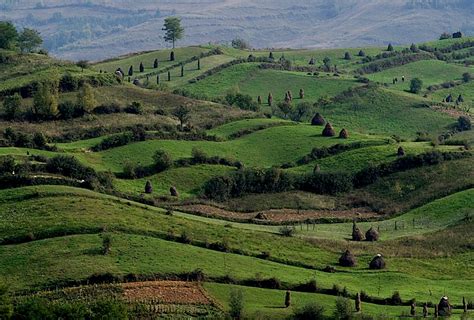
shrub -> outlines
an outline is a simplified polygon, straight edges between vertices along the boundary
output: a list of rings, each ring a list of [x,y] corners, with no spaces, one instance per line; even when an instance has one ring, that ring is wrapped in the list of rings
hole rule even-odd
[[[251,96],[246,94],[236,93],[234,94],[230,93],[226,95],[225,100],[230,106],[234,105],[240,108],[240,109],[247,110],[257,111],[258,110],[258,106],[253,100]]]
[[[81,163],[73,156],[66,156],[61,155],[48,159],[46,165],[46,170],[50,173],[57,173],[69,177],[76,179],[83,180],[89,180],[96,177],[95,171],[90,168],[85,166]]]
[[[410,83],[410,92],[416,94],[420,93],[421,90],[423,85],[423,81],[421,79],[417,78],[413,78]]]
[[[334,129],[330,123],[328,122],[323,130],[322,135],[322,136],[327,137],[331,137],[335,136],[335,132]]]
[[[119,103],[117,102],[110,102],[112,103],[104,104],[98,106],[94,109],[94,113],[97,114],[108,114],[119,113],[121,112],[121,108]]]
[[[300,307],[295,309],[293,313],[293,319],[298,320],[320,320],[325,319],[324,314],[324,308],[317,303],[316,302],[312,302]]]
[[[127,307],[125,303],[119,300],[99,300],[94,303],[91,307],[91,319],[107,319],[124,320],[128,319],[128,312]]]
[[[229,300],[229,315],[234,319],[241,319],[243,311],[244,303],[243,293],[242,290],[238,289],[232,289],[230,293]]]
[[[391,304],[394,305],[400,305],[402,304],[402,300],[399,292],[398,291],[394,291],[390,299]]]
[[[279,228],[279,234],[285,237],[291,237],[296,233],[294,228],[293,228],[290,226],[283,226]]]
[[[8,155],[6,156],[0,157],[0,174],[6,174],[4,173],[11,174],[15,171],[16,166],[14,157],[10,155]]]
[[[353,314],[354,310],[353,308],[352,301],[347,298],[343,297],[338,297],[335,303],[335,307],[333,316],[335,320],[349,320],[353,319]]]
[[[36,297],[31,297],[21,302],[15,306],[14,314],[20,319],[39,319],[54,319],[53,311],[48,304],[48,302],[44,299]]]
[[[73,118],[76,117],[77,113],[76,109],[77,110],[78,109],[74,103],[70,101],[67,101],[60,103],[58,107],[60,117],[65,120],[68,120]]]
[[[315,173],[304,176],[299,183],[298,188],[304,191],[307,191],[319,194],[331,194],[331,195],[339,193],[347,192],[351,190],[353,185],[352,182],[352,175],[345,173],[331,173],[315,172]]]
[[[472,79],[472,75],[469,73],[467,72],[462,75],[463,82],[468,83],[466,82],[470,82]]]
[[[461,131],[467,131],[472,129],[472,126],[470,118],[467,116],[461,116],[458,118],[457,125],[457,129]]]
[[[5,97],[3,104],[5,112],[5,118],[8,120],[14,120],[19,118],[21,113],[22,100],[21,96],[17,93],[15,93],[15,94],[11,96]]]
[[[350,53],[349,52],[345,52],[344,59],[347,60],[352,60],[352,57]]]
[[[102,253],[103,255],[107,255],[109,254],[111,250],[112,240],[111,236],[108,234],[103,234],[101,235],[102,241]]]
[[[166,151],[162,150],[157,150],[154,155],[153,157],[155,169],[159,172],[166,170],[172,166],[173,162],[171,157]]]
[[[124,110],[126,113],[135,114],[143,114],[143,108],[140,102],[132,102],[131,104],[127,106]]]

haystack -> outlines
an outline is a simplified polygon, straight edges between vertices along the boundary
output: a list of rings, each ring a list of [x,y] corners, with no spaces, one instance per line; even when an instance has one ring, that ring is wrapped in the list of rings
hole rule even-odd
[[[365,236],[366,240],[367,241],[371,241],[371,242],[380,240],[379,239],[379,232],[372,227],[366,232]]]
[[[153,189],[150,181],[146,181],[145,188],[145,193],[150,194],[153,192]]]
[[[377,254],[372,260],[369,265],[369,268],[374,270],[378,270],[383,269],[386,267],[386,264],[381,254]]]
[[[326,120],[324,118],[320,113],[316,113],[314,117],[312,119],[311,124],[315,126],[321,126],[326,124]]]
[[[172,186],[171,188],[170,186],[170,192],[171,196],[175,197],[179,197],[179,194],[176,187]]]
[[[255,216],[255,219],[262,220],[268,220],[268,216],[265,213],[261,212],[259,213]]]
[[[355,241],[362,241],[364,238],[362,231],[359,229],[354,220],[353,224],[352,233],[352,240]]]
[[[447,296],[443,296],[445,297],[442,297],[438,305],[438,315],[443,317],[446,316],[450,316],[451,314],[451,310],[452,308],[449,302],[449,300]]]
[[[323,130],[322,135],[325,137],[331,137],[335,136],[335,133],[334,129],[330,123],[328,122]]]
[[[344,139],[346,139],[350,136],[349,135],[348,131],[344,128],[340,131],[339,136],[339,138]]]
[[[403,147],[401,146],[400,146],[397,151],[397,156],[400,157],[401,157],[405,156],[405,152]]]
[[[351,250],[346,250],[341,256],[339,259],[339,263],[341,266],[348,267],[352,267],[356,266],[357,262],[356,257],[349,251]]]

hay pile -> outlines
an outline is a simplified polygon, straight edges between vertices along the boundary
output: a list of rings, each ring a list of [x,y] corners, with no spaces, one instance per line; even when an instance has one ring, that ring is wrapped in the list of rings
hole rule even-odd
[[[377,254],[372,260],[369,265],[369,268],[373,270],[380,270],[385,268],[386,266],[386,264],[381,254]]]
[[[319,113],[316,113],[314,117],[312,118],[311,125],[318,126],[320,126],[325,125],[326,121],[323,116]]]
[[[341,266],[348,267],[352,267],[356,266],[357,262],[356,258],[355,257],[350,251],[351,250],[346,250],[339,259],[339,263]]]
[[[331,124],[328,122],[323,130],[322,135],[325,137],[331,137],[335,136],[335,131]]]

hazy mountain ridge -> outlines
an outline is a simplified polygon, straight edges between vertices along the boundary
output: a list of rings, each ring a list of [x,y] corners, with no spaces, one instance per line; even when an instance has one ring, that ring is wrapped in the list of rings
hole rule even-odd
[[[367,1],[357,0],[302,0],[295,2],[284,0],[264,0],[256,2],[249,0],[211,0],[207,1],[189,0],[172,1],[128,0],[111,1],[107,0],[83,1],[79,0],[43,1],[27,1],[8,0],[1,3],[0,19],[9,19],[21,26],[39,28],[45,39],[45,45],[54,54],[64,58],[97,60],[134,51],[148,50],[167,46],[162,39],[161,28],[165,17],[176,14],[182,16],[187,35],[179,45],[201,44],[209,42],[226,43],[238,36],[248,41],[255,47],[338,47],[395,44],[404,44],[435,39],[441,32],[462,30],[467,33],[474,33],[474,2],[467,0],[396,0],[392,1],[378,0]]]

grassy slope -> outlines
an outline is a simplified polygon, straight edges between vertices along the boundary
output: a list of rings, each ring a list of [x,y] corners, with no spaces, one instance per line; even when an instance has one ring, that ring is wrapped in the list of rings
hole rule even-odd
[[[249,317],[256,317],[262,314],[269,316],[273,319],[286,319],[296,309],[312,302],[316,302],[325,308],[325,314],[331,316],[337,297],[326,295],[311,293],[291,292],[291,306],[288,308],[284,308],[285,291],[281,290],[272,290],[260,288],[252,288],[232,285],[228,285],[213,283],[205,283],[204,288],[228,310],[229,306],[229,297],[232,290],[241,290],[245,303],[244,314]],[[362,309],[364,314],[374,315],[395,316],[406,314],[410,311],[408,306],[383,306],[367,303],[362,303]],[[455,310],[452,318],[459,318],[459,310]],[[417,313],[422,314],[422,307],[417,307]]]
[[[336,123],[340,127],[344,127],[350,130],[370,134],[378,134],[397,135],[404,138],[414,138],[417,132],[439,133],[447,131],[449,125],[454,123],[455,119],[445,114],[439,113],[425,107],[420,106],[421,101],[413,100],[412,96],[398,94],[382,88],[377,89],[368,89],[350,98],[345,98],[340,102],[331,104],[321,108],[320,112],[328,121]]]
[[[146,181],[151,181],[153,188],[152,196],[163,195],[169,195],[171,186],[176,187],[179,193],[181,199],[198,195],[204,183],[213,177],[227,174],[235,169],[231,167],[216,165],[198,165],[196,166],[171,169],[149,177],[141,179],[127,180],[123,180],[119,179],[115,180],[114,184],[117,190],[124,193],[135,194],[143,194]]]
[[[329,287],[334,283],[346,284],[351,291],[363,288],[371,294],[377,294],[376,290],[367,284],[376,279],[385,283],[381,295],[388,296],[394,289],[400,289],[403,295],[427,298],[428,293],[421,289],[420,285],[429,283],[434,292],[440,292],[445,288],[457,289],[451,295],[467,293],[472,285],[467,274],[462,273],[463,281],[451,280],[461,275],[459,270],[451,276],[449,270],[441,267],[445,261],[433,259],[425,262],[430,272],[428,278],[440,278],[442,272],[444,280],[421,279],[423,272],[416,268],[411,271],[405,266],[414,260],[398,261],[396,269],[390,266],[386,272],[376,273],[366,271],[363,265],[352,272],[330,274],[277,264],[239,255],[226,254],[226,268],[214,262],[224,260],[223,254],[187,245],[173,243],[145,236],[114,234],[113,254],[108,258],[97,254],[101,239],[93,235],[76,236],[37,241],[25,244],[0,247],[2,270],[8,279],[18,279],[17,286],[23,287],[29,284],[40,284],[52,279],[82,278],[92,273],[106,270],[122,274],[129,272],[142,273],[158,272],[162,273],[188,271],[201,266],[206,273],[214,275],[230,274],[237,277],[253,277],[256,269],[265,276],[277,276],[283,281],[300,282],[315,276],[322,287]],[[272,251],[272,256],[322,265],[337,262],[338,252],[332,253],[316,248],[297,238],[286,239],[266,233],[242,230],[248,225],[232,224],[234,228],[223,228],[223,223],[203,218],[187,219],[187,215],[167,216],[158,210],[143,206],[138,206],[87,191],[62,187],[42,187],[1,191],[2,223],[0,233],[4,236],[31,233],[41,235],[37,231],[49,232],[65,230],[92,230],[99,230],[105,226],[110,230],[120,230],[140,234],[154,232],[165,235],[171,227],[178,236],[184,229],[192,239],[211,242],[226,240],[233,248],[238,247],[245,252],[257,254],[261,251]],[[424,216],[434,207],[436,215],[428,228],[409,232],[389,231],[384,238],[434,231],[455,221],[460,217],[459,205],[468,208],[468,203],[473,191],[458,194],[401,217],[409,220],[413,216]],[[343,238],[347,235],[350,225],[333,225],[338,229],[324,234],[331,239],[337,234]],[[457,258],[453,256],[450,260],[458,268],[469,261],[469,256]],[[35,270],[23,278],[19,275],[27,274],[22,265]],[[371,249],[368,254],[360,257],[361,261],[369,261]],[[75,267],[65,270],[63,264],[64,260]],[[40,197],[29,196],[39,191]],[[403,273],[398,272],[397,268],[404,269]],[[47,278],[38,276],[47,273]],[[317,229],[326,228],[318,225]],[[23,199],[19,208],[17,204]]]
[[[357,172],[369,165],[376,165],[394,161],[397,157],[396,153],[399,145],[403,147],[407,155],[413,155],[434,150],[434,148],[428,143],[424,142],[404,142],[397,145],[393,144],[378,146],[374,146],[357,149],[349,151],[333,156],[313,161],[309,164],[292,168],[289,171],[293,172],[304,173],[312,172],[316,164],[319,164],[322,171],[325,172],[335,172],[340,171]],[[441,146],[435,150],[444,151],[454,151],[458,150],[458,147],[454,146]]]
[[[237,121],[232,122],[215,128],[207,131],[208,135],[214,135],[224,139],[242,130],[252,130],[258,128],[262,126],[273,126],[289,124],[294,124],[293,122],[277,118],[273,118],[269,119],[265,118],[257,118],[255,119],[248,119]]]
[[[258,68],[258,64],[241,64],[226,69],[212,76],[193,84],[189,84],[184,87],[195,94],[204,94],[210,97],[214,97],[223,96],[229,92],[235,91],[251,95],[255,101],[260,94],[265,104],[267,95],[271,92],[275,102],[283,101],[285,94],[288,90],[292,91],[295,98],[294,103],[302,101],[297,98],[300,88],[304,89],[305,93],[305,101],[313,102],[323,96],[333,96],[349,88],[358,85],[355,81],[336,78],[307,76],[305,73],[297,73],[273,70],[263,70]]]
[[[76,153],[77,157],[99,170],[110,170],[121,173],[124,161],[138,162],[147,165],[152,163],[152,156],[157,149],[165,149],[175,159],[190,157],[192,149],[196,147],[204,151],[209,155],[233,158],[243,162],[246,166],[267,167],[274,165],[278,165],[296,160],[310,152],[313,147],[328,146],[339,143],[348,143],[363,140],[372,140],[378,138],[355,134],[349,139],[343,140],[336,138],[326,138],[321,136],[321,128],[308,125],[274,127],[253,133],[239,139],[222,142],[197,141],[151,140],[132,144],[96,153]]]
[[[388,69],[384,71],[368,75],[366,76],[371,80],[383,83],[388,83],[390,87],[399,90],[409,90],[410,86],[410,80],[414,78],[420,78],[423,82],[423,88],[425,89],[429,86],[453,80],[459,80],[462,78],[462,74],[469,71],[472,72],[474,68],[470,68],[438,60],[425,60],[411,63],[398,67]],[[392,78],[398,78],[399,82],[393,86],[392,82]],[[402,76],[405,76],[405,82],[401,81]]]
[[[178,48],[174,49],[176,61],[169,61],[170,52],[174,50],[168,49],[143,53],[133,54],[105,61],[94,65],[95,70],[104,70],[110,72],[114,72],[117,68],[121,67],[123,71],[127,74],[130,66],[133,65],[134,75],[142,75],[147,73],[157,71],[153,67],[153,63],[155,59],[159,59],[159,66],[158,70],[180,62],[210,50],[204,47],[186,47],[184,48]],[[139,66],[141,61],[144,65],[145,69],[145,73],[139,73]]]

